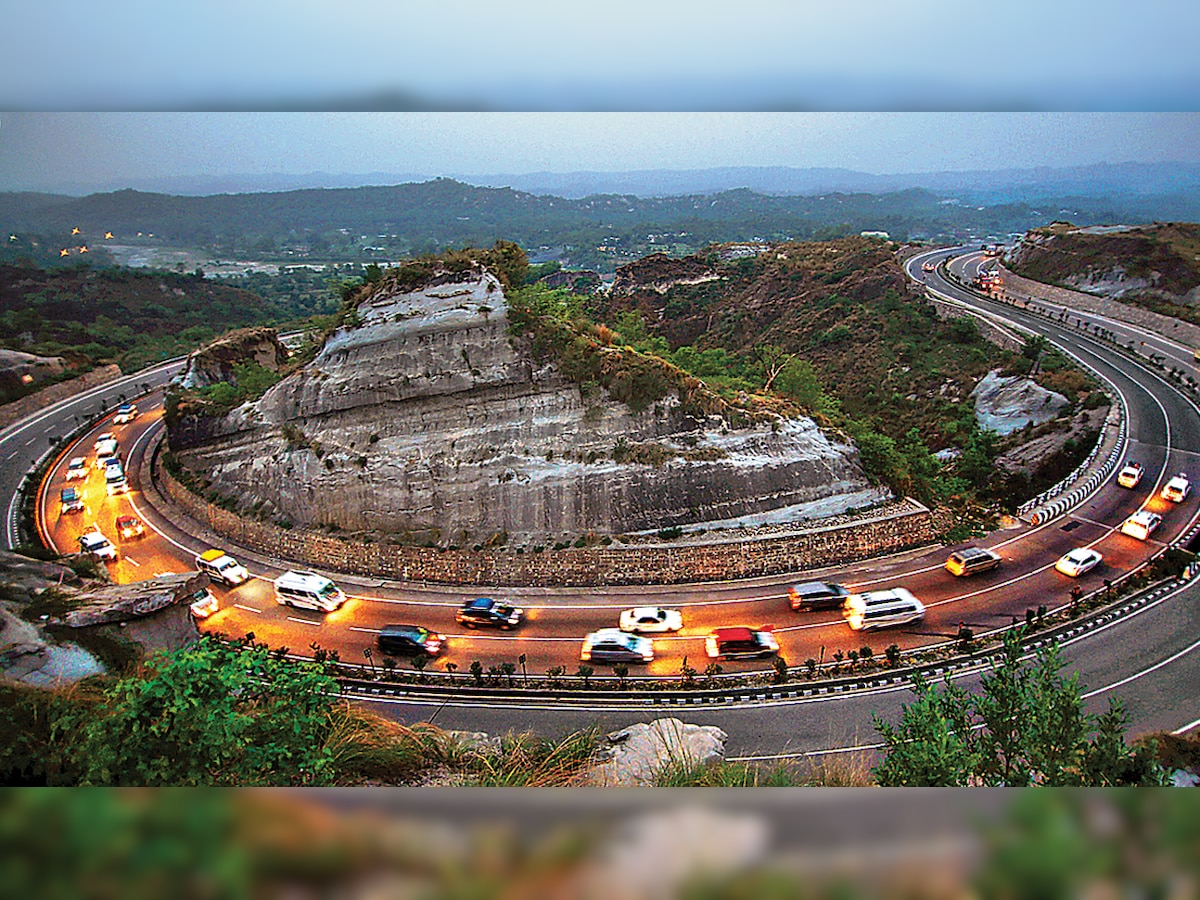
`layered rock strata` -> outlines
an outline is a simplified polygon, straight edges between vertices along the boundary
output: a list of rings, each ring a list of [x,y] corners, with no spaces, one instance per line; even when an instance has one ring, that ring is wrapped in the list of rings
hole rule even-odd
[[[333,333],[315,359],[253,401],[218,419],[182,422],[171,432],[171,448],[184,465],[208,478],[217,491],[265,518],[299,524],[404,534],[410,539],[462,546],[504,539],[524,546],[588,534],[623,533],[754,515],[789,507],[827,515],[886,499],[886,490],[871,486],[857,464],[855,448],[827,437],[808,419],[777,420],[749,428],[732,428],[722,417],[697,418],[672,394],[636,414],[597,386],[580,386],[566,379],[554,364],[536,362],[529,338],[511,336],[502,285],[489,271],[441,273],[416,291],[385,283],[359,305],[351,322]]]

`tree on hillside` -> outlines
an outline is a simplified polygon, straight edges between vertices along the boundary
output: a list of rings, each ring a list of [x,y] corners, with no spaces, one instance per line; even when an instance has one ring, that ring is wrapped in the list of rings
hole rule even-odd
[[[918,699],[904,706],[898,727],[875,717],[875,725],[886,745],[886,758],[873,771],[880,786],[1026,785],[1063,786],[1102,786],[1163,783],[1166,773],[1153,759],[1151,747],[1130,748],[1123,737],[1129,720],[1119,702],[1111,700],[1108,711],[1098,716],[1086,713],[1077,675],[1063,676],[1064,663],[1055,645],[1039,651],[1031,665],[1023,661],[1022,630],[1014,630],[1005,635],[1002,664],[981,679],[980,693],[974,695],[947,681],[940,691],[916,676],[913,687]]]
[[[333,765],[325,745],[337,683],[320,664],[289,662],[248,640],[238,647],[204,635],[198,642],[175,652],[151,657],[144,672],[121,679],[108,690],[100,708],[58,723],[60,736],[77,738],[82,783],[101,785],[309,785],[329,782]]]

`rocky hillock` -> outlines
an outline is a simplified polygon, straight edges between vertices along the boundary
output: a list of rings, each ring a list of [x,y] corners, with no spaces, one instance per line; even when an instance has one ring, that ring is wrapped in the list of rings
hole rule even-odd
[[[1192,223],[1173,223],[1142,226],[1117,226],[1078,228],[1063,222],[1029,232],[1009,260],[1010,269],[1025,277],[1116,299],[1154,302],[1195,307],[1200,301],[1200,225]]]
[[[509,541],[516,546],[548,544],[593,533],[597,537],[789,510],[797,518],[816,508],[824,515],[873,504],[889,494],[867,482],[848,440],[827,436],[808,418],[742,414],[669,366],[578,335],[565,339],[512,321],[504,276],[482,261],[457,258],[395,270],[363,291],[314,359],[254,400],[204,422],[188,421],[186,401],[171,429],[170,446],[177,460],[245,512],[294,524],[397,534],[409,539],[461,546]],[[634,390],[643,378],[654,382],[653,395]]]
[[[188,358],[186,367],[177,380],[182,387],[192,389],[209,387],[220,382],[237,383],[236,367],[251,363],[276,373],[288,362],[288,350],[280,343],[275,329],[262,327],[235,330],[191,353]]]
[[[1042,387],[1030,378],[1019,376],[1003,376],[1000,370],[993,370],[986,375],[972,391],[972,395],[975,399],[975,415],[980,428],[994,431],[1003,436],[1030,425],[1038,425],[1057,417],[1070,402],[1066,397]]]

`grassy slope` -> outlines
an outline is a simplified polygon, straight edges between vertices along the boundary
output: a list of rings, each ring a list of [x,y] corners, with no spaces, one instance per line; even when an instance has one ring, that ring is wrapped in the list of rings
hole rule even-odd
[[[1167,223],[1112,234],[1086,234],[1060,224],[1031,232],[1033,236],[1043,239],[1037,243],[1028,242],[1012,265],[1013,270],[1026,277],[1040,281],[1067,286],[1069,277],[1106,273],[1119,266],[1125,269],[1128,278],[1150,278],[1152,273],[1158,273],[1157,289],[1129,293],[1124,299],[1154,308],[1158,311],[1200,322],[1200,317],[1193,308],[1181,306],[1182,296],[1200,284],[1200,223]]]

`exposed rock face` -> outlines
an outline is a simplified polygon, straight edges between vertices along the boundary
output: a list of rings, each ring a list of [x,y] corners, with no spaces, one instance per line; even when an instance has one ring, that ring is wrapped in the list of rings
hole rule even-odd
[[[278,371],[288,360],[288,352],[280,342],[274,329],[263,327],[236,330],[190,354],[185,370],[178,378],[180,384],[188,389],[204,388],[222,381],[236,383],[235,365],[253,362],[273,371]]]
[[[723,760],[727,734],[717,727],[687,724],[676,718],[663,718],[647,723],[638,723],[608,735],[608,758],[593,769],[592,782],[605,786],[649,786],[665,767],[678,766],[690,770]]]
[[[989,429],[1005,435],[1022,428],[1031,423],[1037,425],[1056,417],[1069,402],[1066,397],[1043,388],[1030,379],[1019,376],[1002,377],[999,370],[992,370],[984,377],[971,393],[976,398],[975,417],[981,429]]]
[[[695,256],[682,259],[674,259],[661,252],[622,266],[618,269],[612,290],[613,297],[626,296],[642,290],[652,290],[660,294],[665,293],[672,286],[682,284],[691,285],[718,280],[720,276],[707,262]]]
[[[57,624],[72,628],[81,628],[145,617],[172,606],[189,602],[194,591],[208,584],[208,576],[196,573],[161,575],[147,581],[128,584],[93,587],[74,592],[76,598],[81,605],[58,620],[51,620],[51,624]]]
[[[510,337],[502,286],[488,271],[442,273],[418,291],[384,286],[358,306],[356,324],[335,331],[313,362],[281,381],[259,399],[199,428],[182,427],[172,432],[170,445],[185,465],[208,476],[219,491],[271,516],[302,524],[406,534],[465,546],[501,533],[533,545],[588,533],[619,533],[733,518],[822,500],[821,515],[864,505],[863,492],[871,490],[851,446],[833,442],[807,418],[735,430],[717,416],[701,421],[686,413],[674,394],[636,414],[597,387],[583,392],[553,365],[536,363],[527,339]]]
[[[64,369],[64,361],[62,357],[44,357],[13,350],[0,349],[0,396],[13,396],[27,390],[26,385],[37,384],[62,373]]]
[[[1116,299],[1155,299],[1183,305],[1200,304],[1200,225],[1180,222],[1138,226],[1101,226],[1081,228],[1058,224],[1029,232],[1010,260],[1011,269],[1026,277]]]

